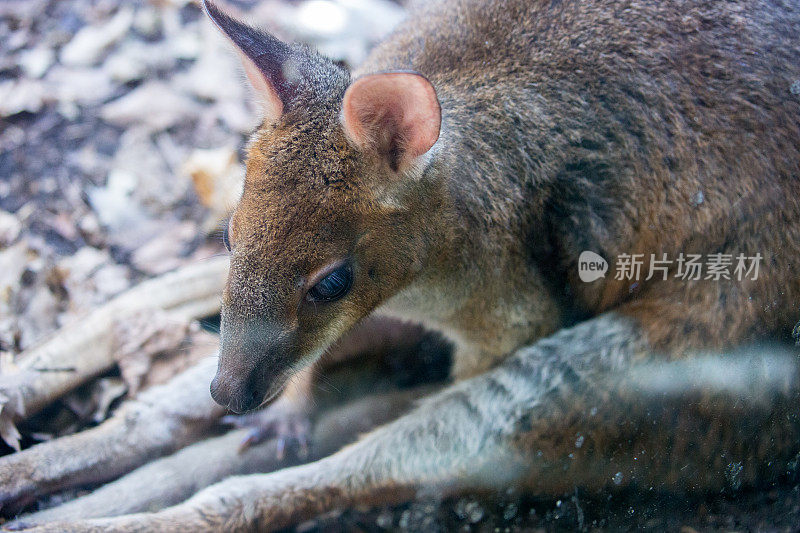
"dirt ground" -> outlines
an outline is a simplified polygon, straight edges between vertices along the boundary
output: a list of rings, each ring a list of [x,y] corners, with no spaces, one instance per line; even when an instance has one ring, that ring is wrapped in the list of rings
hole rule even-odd
[[[197,4],[187,0],[3,0],[0,4],[0,365],[12,364],[15,356],[53,331],[145,278],[224,252],[219,230],[238,194],[243,172],[241,155],[247,134],[257,123],[255,108],[246,90],[235,57],[204,18]],[[420,494],[415,502],[391,508],[357,509],[327,514],[297,527],[296,531],[503,531],[542,530],[800,531],[800,485],[789,479],[781,486],[742,490],[734,494],[691,496],[656,493],[645,488],[590,494],[578,489],[559,498],[536,498],[509,492],[501,497],[469,495],[442,500],[432,493]],[[226,3],[285,38],[304,40],[343,63],[353,65],[403,17],[403,7],[387,0],[365,0],[347,3],[231,0]],[[21,448],[89,427],[108,417],[132,386],[124,374],[114,370],[73,393],[21,427]],[[427,367],[410,373],[404,365],[387,365],[385,370],[404,386],[444,376],[445,353]],[[186,349],[160,369],[168,376],[194,361],[192,351]],[[50,505],[72,494],[50,497],[32,506]],[[0,456],[14,452],[10,445],[0,442]]]

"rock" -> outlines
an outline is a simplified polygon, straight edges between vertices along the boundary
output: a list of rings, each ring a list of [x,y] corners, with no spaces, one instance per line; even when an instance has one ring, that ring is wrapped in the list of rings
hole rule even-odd
[[[141,125],[152,131],[160,131],[192,118],[199,114],[199,109],[196,103],[170,85],[160,81],[150,81],[125,95],[103,106],[100,116],[109,123],[124,127],[129,127],[133,125]]]
[[[62,64],[74,66],[87,66],[96,64],[100,59],[103,53],[128,33],[133,21],[134,14],[132,8],[126,7],[120,9],[114,17],[106,23],[94,26],[85,26],[62,48],[60,57]]]

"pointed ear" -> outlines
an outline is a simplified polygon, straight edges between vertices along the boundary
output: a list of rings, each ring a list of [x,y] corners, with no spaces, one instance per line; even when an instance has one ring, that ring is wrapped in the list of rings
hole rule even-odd
[[[205,11],[214,24],[223,32],[236,47],[242,60],[247,77],[264,103],[266,119],[271,120],[277,119],[283,111],[285,106],[293,99],[302,80],[298,67],[299,58],[293,57],[293,51],[291,47],[269,34],[251,27],[233,18],[224,12],[212,1],[202,0]]]
[[[343,101],[341,120],[345,133],[361,150],[375,150],[387,157],[390,167],[396,171],[404,170],[418,157],[427,152],[438,139],[441,125],[441,109],[434,88],[426,78],[416,72],[385,72],[366,76],[358,79],[346,90]]]

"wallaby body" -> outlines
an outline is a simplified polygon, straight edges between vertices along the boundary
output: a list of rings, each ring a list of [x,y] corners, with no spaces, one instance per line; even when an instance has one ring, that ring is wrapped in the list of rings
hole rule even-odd
[[[413,167],[395,175],[349,143],[339,121],[348,74],[331,68],[312,84],[305,110],[290,110],[276,123],[266,122],[251,145],[248,189],[232,221],[247,228],[272,226],[268,233],[253,234],[234,255],[231,304],[226,311],[230,316],[268,315],[273,309],[241,309],[255,301],[249,291],[326,246],[339,249],[332,255],[352,253],[355,243],[372,252],[360,267],[375,276],[367,296],[342,310],[322,347],[376,307],[426,322],[449,333],[458,344],[454,374],[467,377],[489,367],[515,349],[573,322],[614,308],[636,319],[647,332],[650,343],[663,350],[729,346],[764,333],[787,331],[798,318],[798,194],[798,98],[789,91],[798,76],[798,46],[782,39],[796,28],[798,15],[789,3],[622,4],[601,2],[439,2],[419,11],[370,57],[353,78],[388,70],[420,72],[432,83],[441,106],[441,128],[435,145]],[[681,253],[763,254],[766,267],[757,281],[656,280],[636,283],[608,278],[589,284],[577,280],[577,259],[584,249],[611,259],[625,253],[677,257]],[[304,346],[292,360],[252,360],[239,378],[268,364],[276,374],[314,351]],[[229,334],[247,329],[230,323]]]
[[[249,76],[264,98],[266,118],[249,146],[246,191],[231,221],[231,275],[223,300],[223,347],[212,391],[216,400],[242,412],[280,392],[289,376],[316,359],[333,342],[369,313],[386,312],[419,320],[444,331],[457,343],[453,377],[464,379],[401,418],[324,460],[271,474],[232,478],[167,511],[93,523],[92,527],[187,529],[280,527],[335,506],[403,500],[422,486],[437,485],[443,492],[521,484],[540,492],[631,483],[669,489],[712,490],[778,478],[800,448],[796,409],[799,368],[789,348],[765,344],[749,352],[738,346],[767,337],[787,341],[800,313],[800,101],[800,5],[790,2],[489,1],[450,0],[421,5],[353,76],[307,50],[287,46],[241,25],[210,4],[209,15],[241,50]],[[764,256],[758,279],[665,279],[579,281],[578,256],[589,249],[612,261],[621,255],[740,254]],[[729,479],[729,464],[738,464],[736,484]]]
[[[798,7],[782,2],[694,3],[596,2],[437,2],[408,21],[353,76],[388,70],[417,70],[435,86],[442,106],[442,132],[434,149],[432,174],[446,183],[448,204],[424,221],[439,231],[437,242],[450,242],[434,280],[426,280],[407,301],[418,320],[436,320],[485,349],[490,360],[569,323],[570,319],[619,308],[643,325],[651,343],[665,349],[731,346],[759,334],[786,332],[797,322],[800,302],[800,173],[800,98],[789,91],[800,75],[800,47],[782,39],[798,29]],[[769,271],[757,283],[664,281],[657,279],[634,286],[611,275],[590,284],[578,280],[577,257],[586,249],[611,259],[625,253],[677,257],[682,253],[765,253]],[[504,340],[492,347],[494,334]]]

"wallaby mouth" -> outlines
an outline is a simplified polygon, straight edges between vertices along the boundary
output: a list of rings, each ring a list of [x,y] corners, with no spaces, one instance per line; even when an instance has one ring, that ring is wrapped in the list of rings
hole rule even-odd
[[[275,379],[265,378],[270,372],[263,368],[257,368],[248,375],[241,377],[226,371],[220,367],[211,383],[210,388],[211,395],[215,402],[238,414],[259,409],[270,403],[280,396],[288,381],[288,377],[285,372],[281,373],[279,378]]]
[[[237,413],[255,410],[270,402],[281,393],[294,371],[293,365],[298,349],[296,332],[290,328],[284,328],[261,318],[241,318],[242,314],[231,313],[229,309],[223,309],[221,325],[222,335],[217,372],[210,386],[211,397],[219,404]]]
[[[232,350],[225,346],[223,342],[216,374],[210,386],[211,396],[218,403],[237,413],[259,409],[281,394],[292,374],[292,366],[287,356],[287,351],[273,345],[268,349]]]

